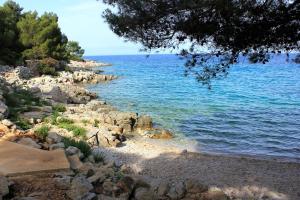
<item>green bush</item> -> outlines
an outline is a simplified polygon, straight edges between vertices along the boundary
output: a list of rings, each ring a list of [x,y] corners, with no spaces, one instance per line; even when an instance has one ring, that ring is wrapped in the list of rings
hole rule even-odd
[[[65,112],[66,111],[66,107],[62,104],[55,104],[57,105],[53,105],[52,108],[55,113],[55,111],[58,112]]]
[[[58,63],[60,62],[52,58],[46,58],[42,60],[41,60],[38,66],[38,72],[41,74],[48,75],[57,76],[58,74],[56,70],[58,69],[60,64]]]
[[[86,134],[87,130],[86,129],[73,124],[63,123],[59,123],[58,127],[59,125],[59,127],[67,130],[73,133],[74,137],[77,137],[86,138]]]
[[[42,139],[45,139],[48,135],[49,130],[50,132],[50,127],[46,125],[44,125],[38,128],[34,131],[35,134]]]
[[[81,140],[79,141],[69,138],[65,137],[63,138],[63,142],[65,146],[65,148],[68,148],[70,146],[76,147],[83,153],[85,157],[88,157],[91,153],[91,147],[85,142]]]

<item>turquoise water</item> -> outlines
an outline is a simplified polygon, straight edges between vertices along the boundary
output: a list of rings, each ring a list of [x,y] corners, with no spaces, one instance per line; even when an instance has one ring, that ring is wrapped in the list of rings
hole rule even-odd
[[[246,60],[232,68],[228,77],[214,82],[211,90],[195,81],[193,77],[183,77],[184,61],[173,55],[153,55],[148,58],[141,56],[100,56],[87,58],[114,64],[113,66],[103,68],[106,74],[115,74],[121,77],[117,80],[109,83],[90,86],[89,89],[98,93],[101,97],[121,110],[136,112],[152,116],[157,124],[172,130],[178,138],[185,137],[197,141],[197,149],[204,152],[287,157],[300,160],[300,65],[287,61],[281,57],[274,57],[270,63],[265,65],[255,64],[248,64]]]

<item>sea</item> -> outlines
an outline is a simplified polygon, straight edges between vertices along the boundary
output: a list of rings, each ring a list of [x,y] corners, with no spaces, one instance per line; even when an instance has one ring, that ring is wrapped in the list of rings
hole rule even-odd
[[[282,55],[272,55],[270,62],[263,64],[250,64],[247,59],[240,59],[239,63],[231,67],[228,75],[224,78],[212,81],[211,89],[200,83],[192,76],[184,76],[185,64],[186,60],[182,59],[176,55],[166,55],[157,54],[153,55],[131,55],[109,56],[88,56],[87,59],[95,60],[101,62],[112,63],[110,67],[100,67],[94,70],[104,70],[104,74],[113,74],[120,77],[116,80],[103,84],[89,85],[88,89],[97,93],[100,97],[120,110],[134,112],[151,116],[156,125],[171,130],[179,143],[186,140],[192,141],[198,152],[222,154],[258,156],[289,159],[300,161],[300,65]]]

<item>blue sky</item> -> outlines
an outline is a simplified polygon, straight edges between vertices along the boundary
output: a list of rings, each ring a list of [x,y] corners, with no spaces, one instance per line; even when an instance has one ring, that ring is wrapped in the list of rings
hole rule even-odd
[[[139,54],[140,45],[138,44],[126,42],[114,34],[109,28],[101,16],[103,10],[107,7],[101,3],[95,0],[14,0],[18,3],[27,11],[30,10],[37,10],[40,14],[44,12],[55,12],[59,17],[59,23],[62,30],[68,37],[71,40],[78,41],[82,47],[86,50],[86,55],[116,55]],[[7,0],[0,0],[1,5]]]

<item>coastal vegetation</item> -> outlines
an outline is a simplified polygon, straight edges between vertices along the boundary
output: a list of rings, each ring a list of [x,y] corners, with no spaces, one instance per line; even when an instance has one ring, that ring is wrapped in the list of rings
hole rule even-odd
[[[63,70],[67,61],[71,60],[81,60],[84,53],[84,50],[79,46],[78,42],[73,41],[69,41],[66,35],[62,33],[58,23],[58,16],[53,13],[45,13],[40,15],[35,11],[24,12],[22,7],[13,1],[9,0],[2,6],[0,6],[0,54],[0,64],[15,65],[25,65],[27,60],[36,60],[40,61],[38,64],[38,70],[39,74],[57,75],[56,70]]]
[[[191,74],[195,76],[198,81],[210,85],[211,80],[215,78],[222,78],[227,74],[231,66],[239,61],[241,55],[245,57],[250,57],[252,61],[263,63],[268,62],[270,54],[288,53],[294,51],[299,51],[300,31],[299,19],[300,13],[300,1],[296,0],[289,1],[285,0],[248,0],[244,1],[226,0],[206,0],[202,1],[190,0],[180,1],[158,0],[153,1],[141,0],[103,0],[103,2],[113,7],[108,9],[104,12],[104,16],[114,33],[127,40],[140,43],[144,46],[146,51],[150,51],[154,49],[169,49],[180,50],[183,57],[187,59],[186,66],[186,75]]]

